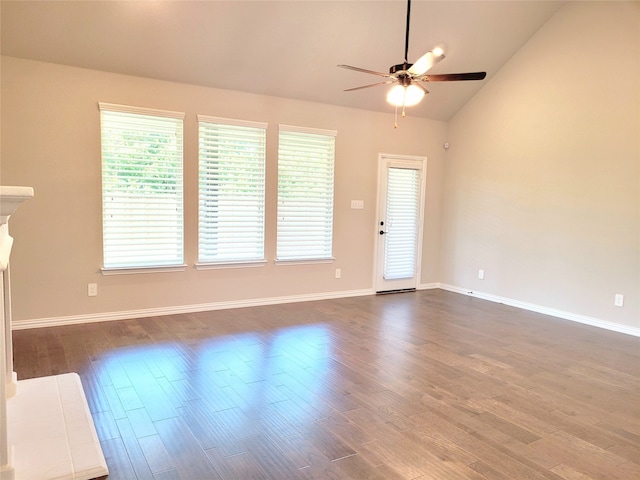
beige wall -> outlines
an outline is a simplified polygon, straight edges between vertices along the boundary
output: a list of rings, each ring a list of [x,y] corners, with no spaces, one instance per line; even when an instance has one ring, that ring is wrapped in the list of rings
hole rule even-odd
[[[36,194],[11,220],[11,231],[16,240],[12,260],[14,318],[19,321],[302,295],[367,292],[372,288],[378,152],[428,156],[428,168],[421,284],[447,285],[635,328],[640,327],[640,148],[639,3],[569,2],[497,73],[489,77],[480,93],[447,124],[409,117],[393,130],[393,115],[98,72],[7,57],[2,58],[1,184],[34,186]],[[126,104],[185,112],[186,260],[190,267],[184,272],[106,277],[101,275],[100,149],[98,101]],[[196,113],[268,122],[266,267],[196,271],[197,169]],[[334,264],[274,266],[277,135],[277,123],[338,130],[335,193]],[[98,283],[99,297],[87,298],[86,289],[88,283]],[[615,293],[625,294],[624,308],[613,307]],[[365,210],[350,210],[351,199],[364,200]],[[334,268],[342,268],[342,279],[334,279]],[[486,271],[485,281],[477,278],[478,268]],[[452,145],[447,153],[441,147],[445,140]]]
[[[442,283],[633,327],[640,327],[640,167],[640,50],[640,2],[569,2],[516,54],[450,122],[448,139],[452,146],[446,160],[442,242],[443,248]],[[613,306],[615,293],[624,294],[624,308]],[[485,280],[478,280],[478,269],[485,269]]]
[[[14,321],[29,320],[287,296],[368,290],[372,288],[378,153],[428,156],[426,221],[421,284],[438,281],[441,198],[446,123],[406,117],[394,131],[392,115],[145,79],[6,57],[2,57],[1,184],[34,186],[35,198],[22,205],[11,221],[10,229],[16,241],[12,257]],[[101,230],[99,101],[186,112],[185,129],[185,229],[186,260],[190,267],[184,272],[153,274],[101,276]],[[266,257],[269,262],[265,267],[200,271],[192,268],[197,256],[197,114],[268,122]],[[279,123],[337,130],[335,190],[334,264],[274,266],[275,249],[277,136]],[[90,299],[87,295],[87,283],[98,283],[99,295]],[[350,210],[351,199],[364,200],[365,210]],[[334,268],[342,269],[342,279],[334,279]]]

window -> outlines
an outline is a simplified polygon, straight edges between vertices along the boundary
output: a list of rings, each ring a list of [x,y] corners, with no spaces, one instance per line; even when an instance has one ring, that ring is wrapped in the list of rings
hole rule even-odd
[[[415,277],[416,271],[416,264],[420,207],[420,170],[413,168],[389,167],[387,173],[387,191],[385,224],[387,232],[385,242],[383,275],[385,280],[391,280]]]
[[[333,206],[334,172],[335,131],[319,130],[281,125],[279,131],[278,168],[277,260],[284,261],[327,260],[332,259]]]
[[[184,114],[133,107],[100,103],[102,150],[102,184],[104,269],[129,269],[166,266],[179,266],[184,262],[183,233],[183,122]]]
[[[267,124],[199,116],[199,262],[219,263],[264,262],[265,181],[266,133]]]

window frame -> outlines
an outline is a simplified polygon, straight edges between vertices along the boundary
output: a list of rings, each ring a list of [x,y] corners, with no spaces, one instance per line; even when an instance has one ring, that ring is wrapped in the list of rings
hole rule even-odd
[[[103,275],[149,273],[183,271],[187,268],[185,261],[185,222],[184,207],[185,203],[184,192],[184,123],[185,113],[172,111],[125,105],[102,102],[98,102],[98,107],[100,114],[101,177],[101,211],[102,265],[100,270]],[[106,248],[105,227],[105,197],[107,193],[105,189],[105,145],[103,112],[155,117],[177,120],[176,130],[179,134],[178,143],[180,150],[176,157],[180,160],[176,163],[179,168],[175,183],[178,190],[175,196],[179,206],[178,222],[173,225],[179,233],[176,237],[180,241],[173,246],[178,248],[180,252],[179,258],[175,257],[175,261],[152,263],[129,264],[113,262],[107,262],[105,254]]]
[[[198,114],[197,118],[198,122],[198,215],[197,228],[198,232],[197,251],[198,259],[194,266],[198,270],[229,268],[260,267],[266,265],[265,252],[266,208],[266,176],[267,154],[267,133],[268,123],[264,122],[224,118]],[[210,124],[221,127],[227,126],[232,127],[241,127],[251,129],[262,130],[262,163],[261,167],[262,171],[262,202],[260,206],[262,211],[261,238],[259,242],[262,248],[262,256],[253,258],[244,258],[240,256],[226,260],[222,259],[207,259],[202,256],[201,239],[201,231],[203,227],[201,214],[202,200],[202,173],[201,128],[202,124]]]
[[[276,213],[277,217],[276,228],[276,257],[275,264],[278,265],[331,263],[335,261],[333,254],[334,221],[335,209],[335,176],[336,144],[337,130],[333,130],[305,127],[280,124],[278,135],[278,167],[277,206]],[[285,255],[281,255],[280,244],[280,233],[282,225],[281,205],[282,205],[281,193],[282,181],[281,183],[282,163],[282,133],[288,133],[314,135],[332,138],[331,151],[331,165],[327,166],[331,169],[330,191],[331,203],[330,226],[329,224],[330,234],[329,239],[330,251],[325,256],[303,255],[295,256]]]

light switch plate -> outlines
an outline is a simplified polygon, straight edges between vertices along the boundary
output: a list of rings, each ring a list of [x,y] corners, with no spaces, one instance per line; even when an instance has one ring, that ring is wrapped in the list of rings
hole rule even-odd
[[[364,204],[363,200],[351,200],[351,209],[362,209],[364,208]]]

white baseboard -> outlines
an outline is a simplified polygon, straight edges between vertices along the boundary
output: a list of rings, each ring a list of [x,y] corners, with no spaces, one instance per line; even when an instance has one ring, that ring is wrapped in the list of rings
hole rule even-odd
[[[156,316],[199,312],[217,310],[302,302],[372,295],[376,292],[372,289],[363,289],[355,290],[286,296],[244,300],[219,302],[201,304],[176,306],[102,313],[44,318],[19,321],[13,321],[12,330],[18,330],[99,322]]]
[[[344,291],[254,299],[156,308],[92,314],[34,319],[13,322],[13,330],[17,330],[58,326],[118,320],[185,313],[191,313],[215,310],[249,307],[332,299],[372,295],[376,294],[374,289],[363,289]],[[481,292],[474,291],[451,285],[439,283],[428,283],[418,285],[417,290],[441,289],[519,308],[609,330],[640,337],[640,328],[633,327],[546,307]]]
[[[479,298],[486,300],[511,306],[576,322],[638,337],[640,337],[640,328],[620,324],[582,315],[551,308],[485,293],[471,290],[447,284],[438,284],[438,288],[449,291]]]

